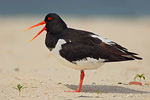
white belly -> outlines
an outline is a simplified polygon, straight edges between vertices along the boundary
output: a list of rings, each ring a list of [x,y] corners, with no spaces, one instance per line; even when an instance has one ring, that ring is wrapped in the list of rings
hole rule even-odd
[[[106,60],[102,59],[97,60],[92,58],[88,58],[85,60],[76,61],[72,63],[67,60],[64,58],[60,56],[59,49],[60,51],[62,47],[61,46],[61,45],[66,43],[66,41],[62,39],[59,39],[59,40],[56,46],[52,51],[52,53],[55,57],[59,59],[60,62],[67,66],[71,68],[73,68],[77,70],[87,70],[96,69],[100,67],[105,63],[102,62]]]

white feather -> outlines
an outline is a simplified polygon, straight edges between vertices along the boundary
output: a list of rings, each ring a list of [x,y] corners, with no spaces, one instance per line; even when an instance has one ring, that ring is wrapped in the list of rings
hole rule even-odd
[[[109,45],[115,44],[113,41],[109,40],[106,38],[101,37],[97,35],[91,35],[91,37],[100,39],[101,41]]]

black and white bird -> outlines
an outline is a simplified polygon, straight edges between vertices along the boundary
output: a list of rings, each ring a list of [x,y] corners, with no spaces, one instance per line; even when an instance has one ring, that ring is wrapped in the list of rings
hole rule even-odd
[[[73,28],[68,28],[66,24],[60,17],[60,16],[54,13],[48,13],[43,21],[37,24],[26,29],[27,30],[37,26],[45,24],[44,28],[31,40],[30,41],[30,42],[39,35],[42,31],[46,30],[47,32],[46,36],[45,43],[47,47],[59,60],[67,66],[81,71],[80,80],[80,82],[77,90],[71,92],[80,92],[81,90],[82,84],[84,77],[84,70],[89,70],[96,69],[103,65],[104,63],[111,62],[125,61],[139,59],[137,60],[141,60],[142,58],[135,56],[138,54],[131,52],[130,52],[125,48],[118,44],[112,41],[105,38],[99,36],[91,32],[81,30],[71,29]]]

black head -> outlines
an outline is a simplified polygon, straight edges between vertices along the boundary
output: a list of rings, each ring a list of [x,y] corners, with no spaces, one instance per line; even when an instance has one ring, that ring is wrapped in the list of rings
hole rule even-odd
[[[55,13],[50,13],[48,14],[47,14],[44,21],[46,22],[51,21],[53,21],[50,19],[56,20],[54,19],[58,20],[61,19],[60,16]]]
[[[47,14],[44,20],[46,24],[46,28],[47,32],[58,32],[66,28],[67,28],[67,26],[64,21],[60,18],[60,16],[55,13],[51,13]]]
[[[40,25],[46,24],[43,28],[35,37],[30,40],[30,42],[34,39],[45,30],[46,30],[48,34],[56,34],[62,32],[65,28],[66,30],[67,26],[64,21],[60,18],[60,16],[54,13],[50,13],[48,14],[47,14],[44,20],[44,21],[41,22],[28,28],[23,31],[25,31],[29,29],[33,28]]]

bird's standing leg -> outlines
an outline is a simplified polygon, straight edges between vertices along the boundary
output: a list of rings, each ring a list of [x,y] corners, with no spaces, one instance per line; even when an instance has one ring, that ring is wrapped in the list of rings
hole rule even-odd
[[[80,82],[77,90],[76,91],[76,92],[80,92],[80,91],[82,87],[82,83],[85,75],[83,70],[82,69],[80,76]]]
[[[82,69],[80,76],[80,82],[77,90],[75,91],[65,91],[68,92],[80,92],[82,87],[83,80],[85,75],[83,70]]]

